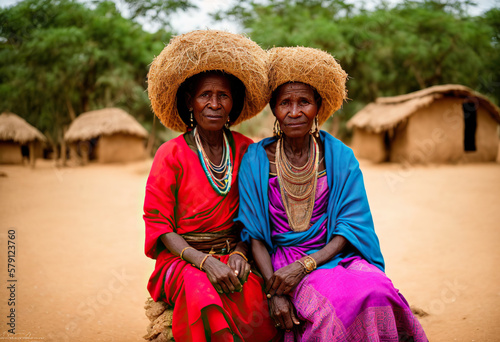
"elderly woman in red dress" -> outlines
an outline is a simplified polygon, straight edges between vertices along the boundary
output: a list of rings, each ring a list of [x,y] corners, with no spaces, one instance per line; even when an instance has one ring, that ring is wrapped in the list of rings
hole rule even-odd
[[[185,133],[163,144],[156,153],[147,183],[144,210],[144,218],[146,225],[145,255],[156,260],[156,266],[148,284],[148,290],[155,301],[162,300],[174,307],[172,331],[176,341],[270,341],[281,338],[270,318],[266,299],[262,289],[262,279],[250,272],[246,244],[239,239],[241,228],[233,222],[239,208],[239,198],[237,177],[241,160],[251,140],[240,134],[230,131],[229,127],[255,115],[264,107],[268,98],[265,52],[256,44],[243,36],[223,32],[206,30],[192,32],[175,38],[153,62],[148,76],[149,94],[155,113],[165,126]]]

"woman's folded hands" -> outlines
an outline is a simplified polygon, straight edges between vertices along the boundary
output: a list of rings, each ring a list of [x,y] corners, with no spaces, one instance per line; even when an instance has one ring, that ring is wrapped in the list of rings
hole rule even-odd
[[[266,283],[266,287],[265,292],[272,296],[278,295],[279,296],[284,295],[288,295],[303,278],[306,274],[302,265],[294,261],[293,263],[281,268],[274,272],[270,279]]]
[[[232,293],[236,291],[239,292],[242,290],[242,285],[238,277],[235,272],[231,267],[227,265],[215,258],[209,256],[203,266],[203,269],[206,273],[210,282],[211,282],[218,293]]]
[[[251,270],[250,264],[239,254],[234,254],[229,257],[228,261],[228,265],[234,272],[237,276],[239,280],[242,285],[246,282],[250,273],[250,268]]]
[[[240,254],[234,254],[229,257],[227,265],[215,258],[211,257],[207,258],[203,266],[203,269],[206,273],[210,281],[218,293],[226,293],[241,292],[243,288],[243,284],[247,281],[250,271],[250,265]]]

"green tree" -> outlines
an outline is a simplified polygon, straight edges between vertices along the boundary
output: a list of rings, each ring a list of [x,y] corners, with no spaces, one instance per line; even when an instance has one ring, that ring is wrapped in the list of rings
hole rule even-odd
[[[345,135],[344,123],[358,110],[377,97],[397,95],[444,83],[461,83],[479,91],[484,82],[491,90],[498,78],[498,11],[492,10],[484,18],[468,16],[468,9],[473,5],[468,1],[455,2],[431,1],[407,1],[391,6],[382,1],[372,10],[350,5],[341,0],[314,1],[296,0],[271,0],[267,2],[258,2],[250,0],[241,0],[229,12],[215,14],[218,19],[226,17],[240,21],[249,35],[264,48],[275,46],[308,46],[326,50],[336,57],[351,77],[348,85],[350,101],[336,116],[341,137]],[[490,93],[498,103],[500,96]]]
[[[125,4],[130,12],[131,19],[136,20],[140,18],[150,20],[164,25],[170,28],[170,19],[173,14],[179,11],[184,11],[191,8],[197,8],[190,0],[121,0],[121,3]]]
[[[122,17],[113,2],[99,2],[94,10],[72,0],[26,0],[14,6],[0,10],[0,80],[0,110],[10,110],[22,116],[44,132],[55,147],[62,136],[63,130],[79,113],[104,107],[115,106],[121,107],[132,113],[141,121],[152,122],[153,117],[145,91],[145,84],[148,67],[154,56],[160,52],[170,37],[170,32],[162,31],[152,34],[145,32],[139,24]]]
[[[491,41],[492,47],[492,53],[488,56],[483,57],[487,64],[487,72],[479,76],[480,82],[479,91],[495,99],[496,99],[497,104],[500,104],[500,30],[500,8],[494,8],[485,13],[485,14],[481,19],[485,25],[491,27],[493,32]]]

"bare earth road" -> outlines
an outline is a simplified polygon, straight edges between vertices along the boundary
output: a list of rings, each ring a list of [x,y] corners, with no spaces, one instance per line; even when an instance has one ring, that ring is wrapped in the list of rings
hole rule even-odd
[[[0,172],[7,175],[0,179],[0,339],[9,335],[9,300],[14,292],[16,336],[48,341],[141,341],[148,323],[142,305],[147,297],[146,284],[154,263],[143,255],[144,227],[141,214],[145,182],[151,161],[124,165],[90,165],[86,167],[57,169],[50,162],[41,161],[34,170],[19,166],[0,166]],[[431,341],[500,341],[500,232],[500,164],[485,164],[405,167],[393,164],[377,165],[362,163],[368,195],[386,263],[386,272],[412,305],[430,314],[420,319]],[[8,277],[8,230],[15,230],[15,278]],[[8,280],[16,279],[14,290],[8,286],[14,284]]]

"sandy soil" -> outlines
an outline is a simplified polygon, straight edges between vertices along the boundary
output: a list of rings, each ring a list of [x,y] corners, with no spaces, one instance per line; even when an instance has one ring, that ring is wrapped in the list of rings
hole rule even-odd
[[[20,166],[0,166],[0,173],[5,173],[7,177],[0,177],[0,338],[6,334],[8,320],[7,243],[9,229],[15,229],[16,257],[16,333],[50,341],[141,341],[148,323],[142,305],[147,297],[146,283],[154,263],[143,255],[143,234],[142,207],[144,188],[150,161],[125,165],[91,165],[86,167],[57,169],[50,162],[41,161],[34,170]],[[420,319],[431,341],[500,341],[500,273],[497,268],[500,261],[500,164],[403,167],[399,165],[373,165],[362,162],[368,194],[387,267],[387,274],[412,305],[430,314]]]

